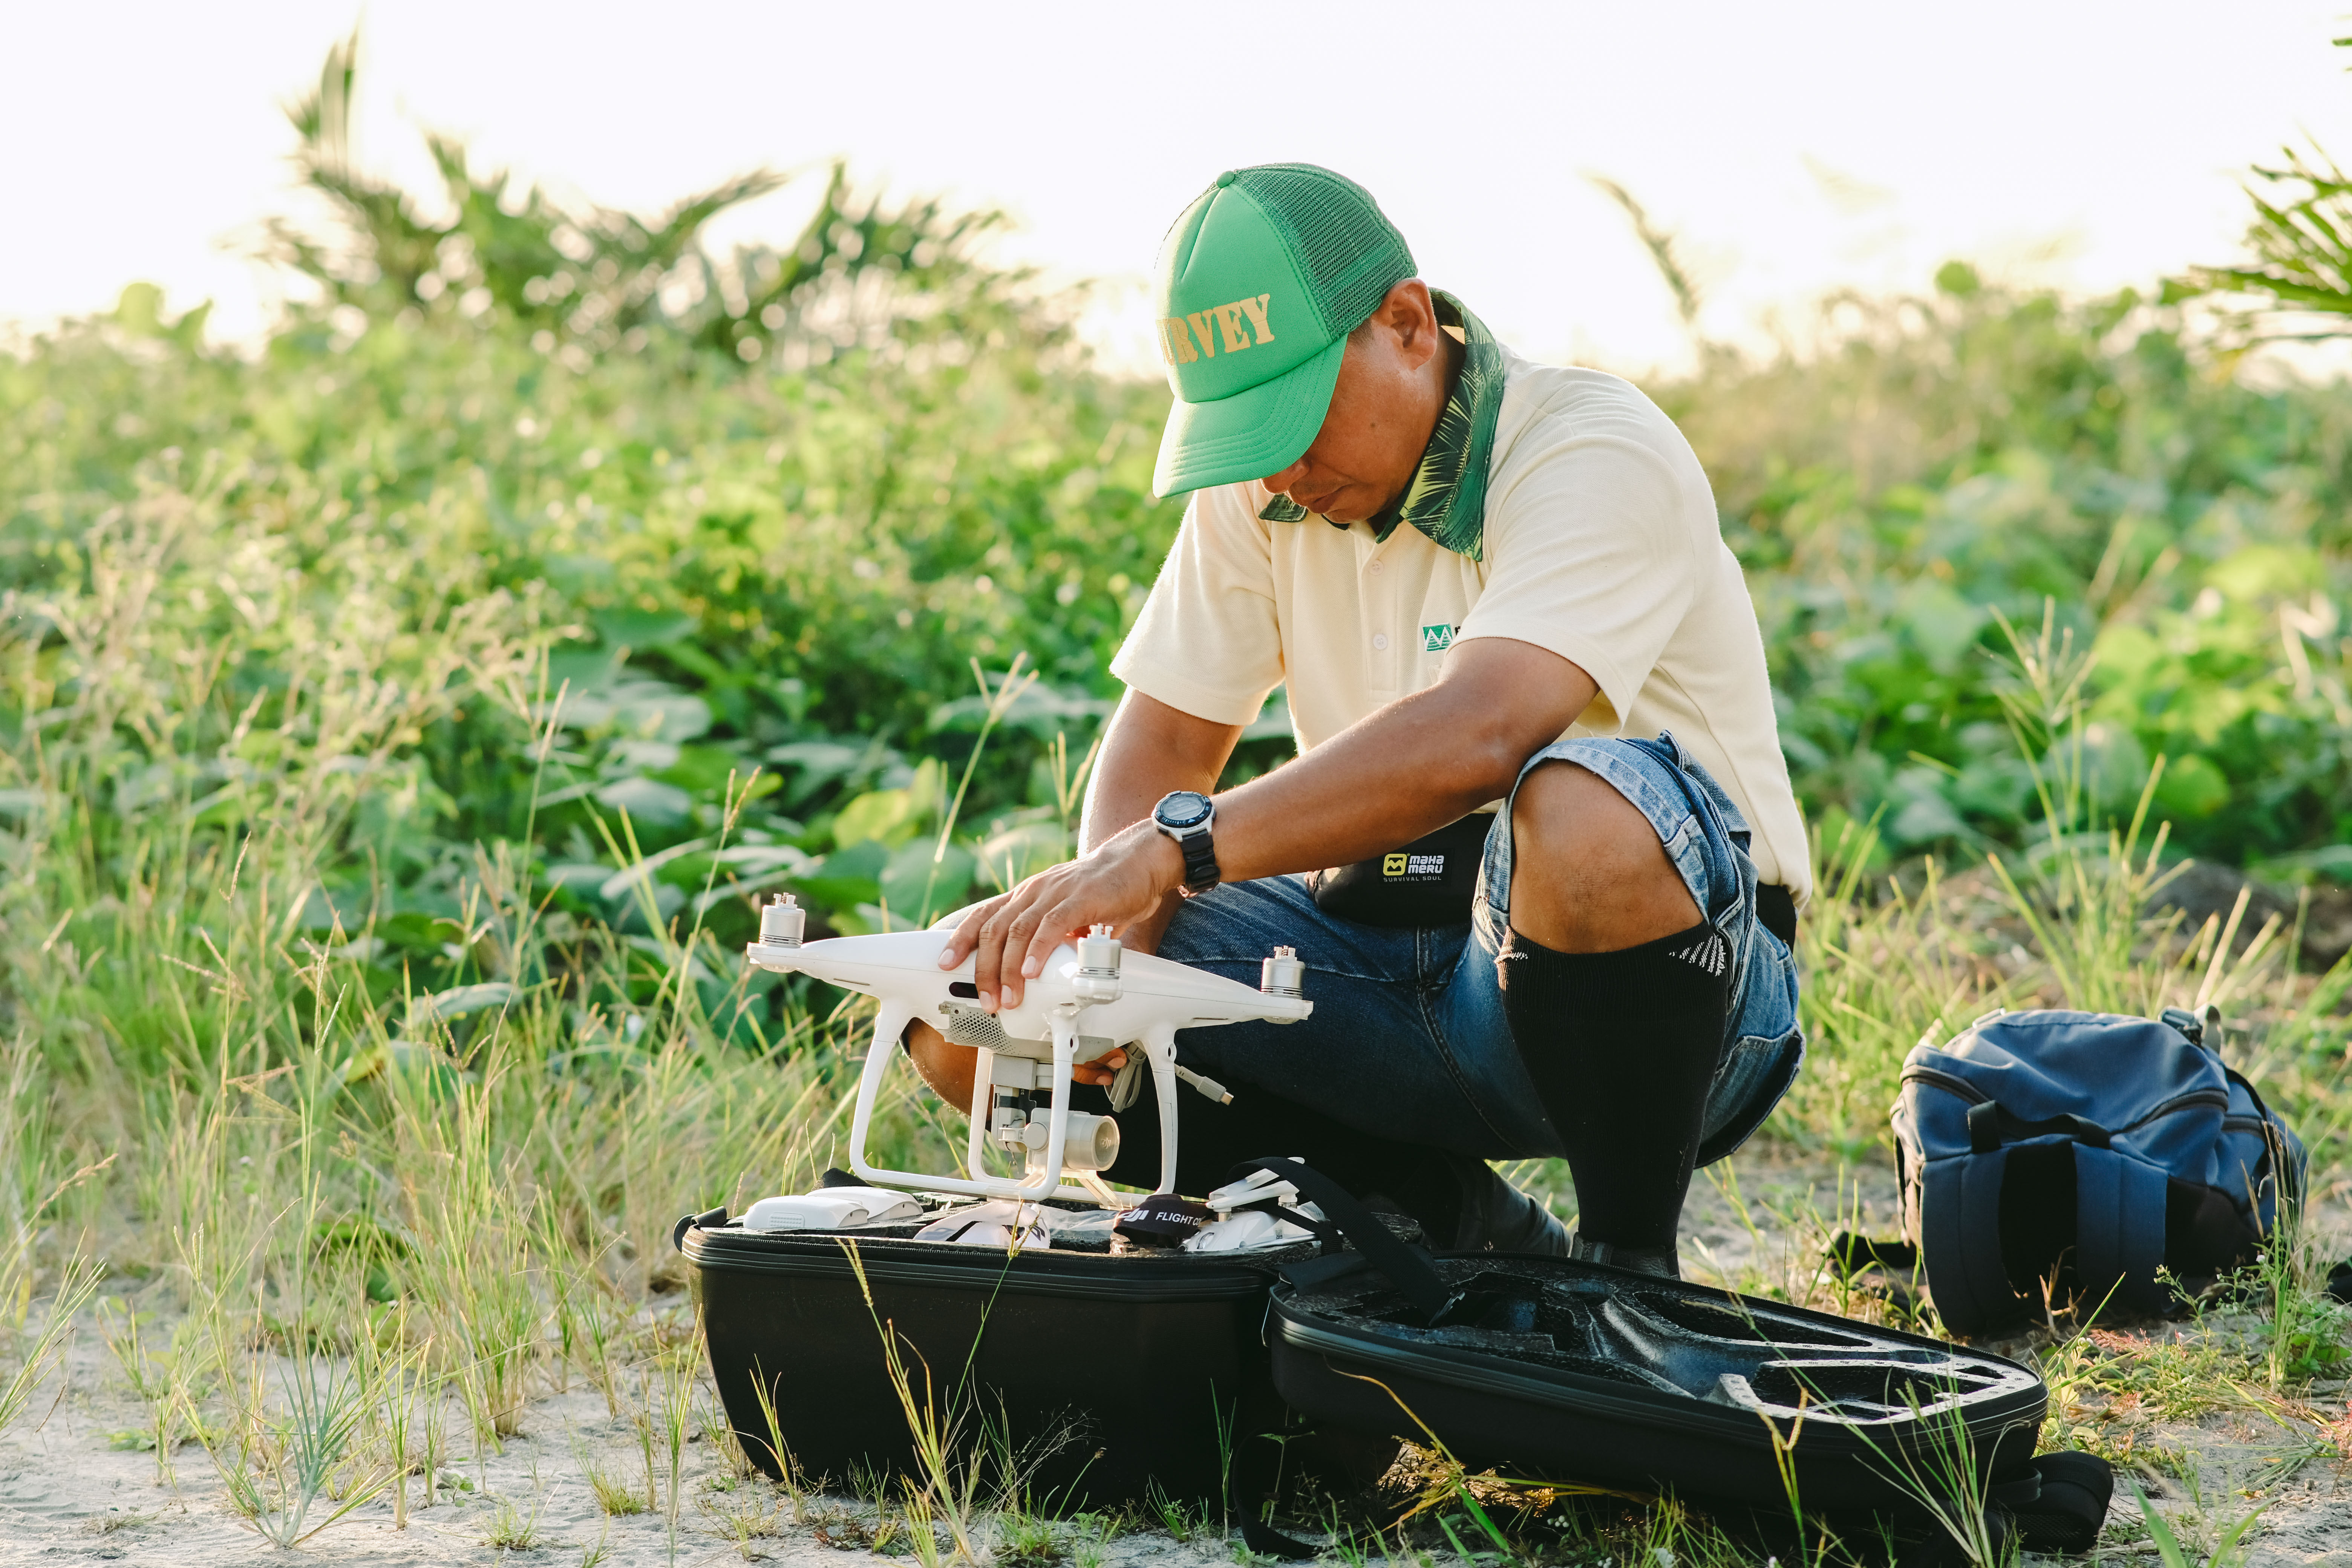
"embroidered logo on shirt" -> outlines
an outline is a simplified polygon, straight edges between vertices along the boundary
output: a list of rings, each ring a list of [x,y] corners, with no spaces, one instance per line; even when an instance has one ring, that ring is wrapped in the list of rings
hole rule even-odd
[[[1723,975],[1727,963],[1727,947],[1720,934],[1711,933],[1708,937],[1689,948],[1675,952],[1672,956],[1698,966],[1712,975]]]
[[[1456,626],[1451,623],[1424,626],[1421,628],[1424,642],[1424,651],[1430,653],[1440,653],[1448,650],[1453,644]]]

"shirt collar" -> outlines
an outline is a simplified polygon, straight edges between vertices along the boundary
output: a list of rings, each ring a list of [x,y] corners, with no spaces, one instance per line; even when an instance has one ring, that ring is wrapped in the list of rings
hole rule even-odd
[[[1377,542],[1385,542],[1399,522],[1407,522],[1443,547],[1477,561],[1483,559],[1483,530],[1486,488],[1505,377],[1502,351],[1484,324],[1449,292],[1431,290],[1439,322],[1462,331],[1465,350],[1462,364],[1412,479],[1400,500],[1370,521]],[[1304,506],[1277,494],[1257,513],[1261,521],[1297,523],[1309,515]]]

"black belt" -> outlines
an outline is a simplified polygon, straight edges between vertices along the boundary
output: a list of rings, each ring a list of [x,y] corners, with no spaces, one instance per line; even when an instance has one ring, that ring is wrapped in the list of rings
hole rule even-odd
[[[1433,927],[1467,922],[1492,817],[1475,813],[1398,849],[1358,862],[1311,873],[1307,888],[1322,912],[1358,923],[1379,927]],[[1756,889],[1756,919],[1789,946],[1795,944],[1798,911],[1789,888],[1773,883]]]

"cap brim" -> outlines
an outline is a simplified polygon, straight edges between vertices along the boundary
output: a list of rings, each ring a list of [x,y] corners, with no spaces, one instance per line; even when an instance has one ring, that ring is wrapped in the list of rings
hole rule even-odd
[[[1345,335],[1282,375],[1212,403],[1174,402],[1163,433],[1153,479],[1154,494],[1160,497],[1273,475],[1290,466],[1311,446],[1326,417],[1347,342]]]

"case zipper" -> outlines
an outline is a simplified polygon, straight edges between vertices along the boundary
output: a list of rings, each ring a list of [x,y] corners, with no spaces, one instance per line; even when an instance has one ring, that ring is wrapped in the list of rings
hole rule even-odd
[[[2179,1110],[2204,1106],[2220,1106],[2226,1110],[2229,1098],[2226,1090],[2210,1089],[2189,1091],[2162,1103],[2137,1121],[2117,1131],[2118,1135],[2136,1130]]]
[[[1992,1098],[1975,1085],[1957,1076],[1931,1067],[1915,1066],[1905,1068],[1900,1078],[1903,1083],[1919,1082],[1938,1088],[1972,1105],[1986,1103]],[[2224,1089],[2190,1090],[2159,1104],[2139,1119],[2115,1131],[2116,1135],[2134,1131],[2175,1111],[2202,1106],[2220,1105],[2226,1109],[2230,1098]],[[2243,1121],[2249,1128],[2260,1124],[2249,1119],[2224,1118],[2225,1128]]]
[[[1972,1104],[1985,1103],[1990,1098],[1986,1093],[1963,1079],[1931,1068],[1916,1066],[1905,1068],[1901,1076],[1902,1083],[1920,1082],[1942,1089]]]

